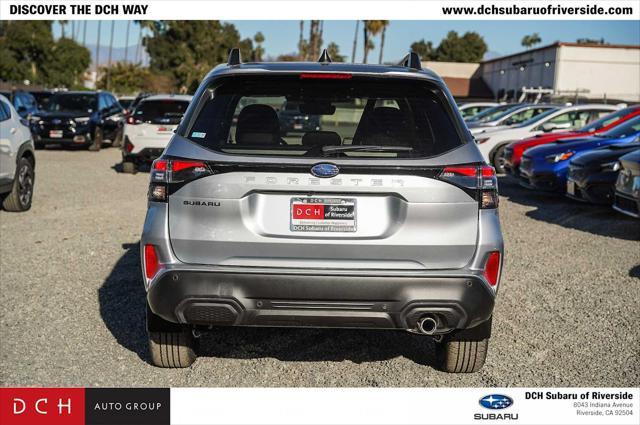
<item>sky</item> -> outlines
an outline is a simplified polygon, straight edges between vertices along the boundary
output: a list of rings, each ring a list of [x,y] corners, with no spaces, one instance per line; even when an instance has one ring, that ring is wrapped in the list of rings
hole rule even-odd
[[[440,40],[452,29],[462,34],[467,31],[475,31],[482,35],[488,45],[491,57],[506,55],[523,50],[520,42],[523,36],[537,32],[542,39],[542,46],[557,41],[572,42],[579,38],[603,39],[610,44],[640,44],[640,22],[634,21],[391,21],[386,34],[383,61],[396,61],[406,54],[412,42],[423,38],[437,46]],[[299,21],[228,21],[236,26],[243,38],[252,36],[260,30],[265,37],[264,47],[268,56],[275,57],[282,54],[296,51],[299,34]],[[325,21],[323,38],[326,44],[333,41],[339,45],[341,53],[350,59],[355,28],[355,21]],[[115,21],[114,46],[123,48],[126,44],[126,33],[127,21]],[[87,21],[87,44],[95,45],[97,37],[97,21]],[[108,45],[112,21],[102,21],[102,34],[101,45]],[[138,37],[138,26],[132,23],[130,28],[129,45],[135,45]],[[76,32],[81,42],[85,21],[76,21]],[[379,54],[379,41],[374,39],[375,48],[368,56],[377,61]],[[360,33],[356,61],[362,61],[362,35]],[[59,37],[61,32],[59,24],[54,23],[54,36]],[[308,38],[308,20],[305,24],[305,38]],[[72,30],[69,22],[66,31],[68,36]]]

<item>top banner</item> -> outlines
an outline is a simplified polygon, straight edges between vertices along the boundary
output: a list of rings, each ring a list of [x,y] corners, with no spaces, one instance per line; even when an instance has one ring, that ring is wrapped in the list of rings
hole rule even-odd
[[[325,19],[333,20],[348,19],[441,20],[640,20],[640,3],[635,0],[524,0],[404,0],[398,1],[362,0],[182,0],[178,2],[171,0],[92,0],[49,0],[31,1],[1,0],[0,5],[0,15],[3,20],[72,20],[139,19],[162,20],[167,19],[190,20],[216,19],[231,20],[270,20]]]

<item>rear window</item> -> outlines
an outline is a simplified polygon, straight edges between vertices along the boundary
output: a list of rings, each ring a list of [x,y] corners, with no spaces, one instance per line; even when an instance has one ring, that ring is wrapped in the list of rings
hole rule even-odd
[[[235,78],[216,82],[208,91],[207,98],[186,136],[192,141],[212,150],[231,154],[327,157],[393,157],[412,158],[438,155],[455,148],[464,143],[453,121],[445,96],[438,87],[427,82],[404,80],[389,80],[356,78],[340,80],[334,79],[301,79],[298,75],[289,77]]]
[[[142,122],[156,124],[178,124],[185,112],[190,102],[174,100],[148,100],[140,103],[134,112],[134,118]]]
[[[92,113],[97,108],[97,100],[95,94],[56,94],[50,98],[46,110],[50,112],[81,112]]]

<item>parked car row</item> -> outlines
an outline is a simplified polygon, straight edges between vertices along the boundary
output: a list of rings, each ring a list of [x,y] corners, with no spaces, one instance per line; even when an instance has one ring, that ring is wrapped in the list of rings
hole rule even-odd
[[[500,157],[493,163],[502,166],[495,168],[518,180],[522,186],[534,190],[560,193],[579,201],[597,204],[613,205],[615,209],[633,217],[640,218],[640,166],[638,162],[640,155],[640,106],[631,106],[606,115],[577,130],[547,134],[543,133],[536,136],[507,143],[499,153]],[[573,113],[580,114],[599,112],[603,105],[583,105],[582,107],[564,108]]]

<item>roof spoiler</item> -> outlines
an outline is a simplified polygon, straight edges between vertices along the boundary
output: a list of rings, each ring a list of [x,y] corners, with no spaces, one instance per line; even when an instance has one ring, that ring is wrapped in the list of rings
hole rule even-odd
[[[238,48],[232,48],[230,50],[227,64],[230,66],[236,65],[240,65],[242,63],[240,49]]]
[[[420,57],[414,52],[412,51],[404,57],[397,65],[417,70],[422,70]]]

